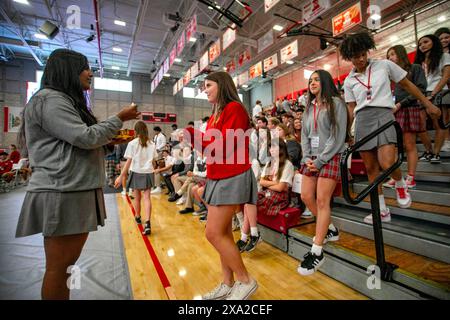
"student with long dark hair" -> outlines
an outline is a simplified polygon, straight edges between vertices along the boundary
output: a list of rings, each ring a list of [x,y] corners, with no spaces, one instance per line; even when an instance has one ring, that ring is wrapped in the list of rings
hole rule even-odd
[[[427,87],[426,89],[428,98],[433,101],[437,94],[444,90],[448,89],[447,83],[450,77],[450,54],[444,53],[439,38],[433,35],[425,35],[418,40],[418,49],[414,63],[421,65],[425,72],[427,83]],[[446,130],[440,128],[437,119],[433,119],[433,125],[436,131],[433,154],[424,155],[424,160],[428,160],[432,163],[440,163],[440,152],[445,139]],[[443,104],[444,121],[448,121],[448,110],[449,104]],[[426,145],[431,145],[431,142],[426,135],[424,143]],[[445,97],[447,101],[449,96]]]
[[[409,188],[416,188],[415,176],[418,158],[416,143],[417,134],[426,132],[426,128],[425,124],[421,119],[421,109],[416,98],[408,93],[397,83],[394,90],[395,104],[394,114],[396,120],[402,128],[405,148],[406,148],[408,170],[408,174],[406,178],[406,183]],[[404,70],[408,72],[407,78],[425,94],[427,83],[424,72],[421,66],[416,64],[410,64],[405,47],[401,45],[397,45],[387,50],[387,59],[397,64]],[[395,185],[395,180],[391,179],[383,185],[394,189]]]
[[[233,135],[238,131],[245,132],[250,129],[251,119],[248,112],[240,100],[234,83],[230,75],[225,72],[215,72],[208,75],[205,79],[205,91],[209,101],[213,107],[213,113],[208,122],[205,136],[201,132],[192,128],[187,128],[186,137],[190,137],[195,149],[205,149],[205,155],[207,159],[207,180],[203,194],[203,198],[207,205],[208,211],[208,218],[206,228],[206,237],[220,255],[223,280],[215,289],[203,296],[203,299],[214,300],[222,299],[241,300],[248,299],[256,290],[258,286],[256,281],[249,274],[243,263],[240,253],[234,242],[232,231],[232,219],[234,214],[239,211],[244,204],[257,204],[257,183],[251,168],[251,163],[249,157],[249,136],[245,137],[243,142]],[[209,146],[218,146],[214,149],[209,151]],[[233,140],[231,145],[229,139]],[[233,281],[235,275],[237,280]]]
[[[126,107],[117,114],[100,123],[88,109],[83,91],[90,89],[92,74],[86,56],[74,51],[65,49],[57,49],[49,56],[43,75],[40,90],[33,96],[25,107],[23,123],[19,136],[20,145],[28,150],[28,156],[33,173],[29,182],[17,226],[16,237],[21,237],[39,233],[43,233],[46,265],[42,288],[42,299],[69,299],[70,292],[67,286],[68,267],[74,265],[79,257],[89,232],[97,230],[98,225],[104,225],[106,213],[102,188],[105,184],[105,173],[104,162],[105,150],[104,146],[108,145],[126,120],[136,119],[139,115],[135,106]]]
[[[339,50],[344,60],[351,61],[354,67],[344,81],[345,97],[350,113],[350,117],[355,117],[355,141],[358,141],[377,129],[395,118],[392,111],[395,107],[390,86],[391,80],[400,85],[405,90],[420,101],[429,115],[435,118],[440,116],[440,110],[431,103],[407,77],[407,72],[394,63],[388,60],[376,60],[368,59],[368,53],[371,49],[375,49],[375,42],[367,32],[350,35],[341,43]],[[396,152],[395,145],[397,141],[395,127],[391,127],[372,139],[358,150],[363,160],[368,174],[369,182],[373,182],[380,172],[380,167],[385,170],[392,166],[396,160]],[[409,207],[412,201],[408,188],[399,168],[390,175],[395,181],[395,189],[399,206],[403,208]],[[386,206],[382,192],[382,185],[379,185],[381,219],[386,222],[390,221],[390,212]],[[365,218],[366,223],[372,223],[372,214]]]
[[[323,246],[327,241],[336,241],[340,238],[338,230],[331,221],[331,213],[330,202],[336,185],[340,180],[340,172],[339,165],[341,153],[345,150],[345,141],[347,136],[348,114],[346,106],[333,82],[331,75],[325,70],[316,70],[309,79],[308,100],[303,118],[302,137],[301,141],[303,154],[302,165],[300,171],[303,175],[302,182],[301,197],[304,203],[316,217],[316,231],[311,250],[306,254],[304,259],[298,268],[298,272],[303,275],[311,275],[324,263]]]

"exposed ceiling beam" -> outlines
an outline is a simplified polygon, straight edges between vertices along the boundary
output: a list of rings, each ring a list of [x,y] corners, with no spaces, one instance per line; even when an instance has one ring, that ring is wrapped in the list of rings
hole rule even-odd
[[[146,13],[148,5],[148,0],[141,0],[139,4],[136,21],[135,27],[133,33],[132,41],[131,43],[131,47],[129,51],[127,69],[127,76],[129,76],[131,71],[133,59],[134,57],[137,45],[137,40],[143,26]]]
[[[21,40],[24,45],[29,51],[38,64],[42,67],[44,65],[40,58],[37,55],[28,43],[24,38],[19,30],[19,29],[11,20],[7,14],[1,6],[0,8],[0,13],[4,18],[9,25],[13,28],[14,33],[16,33]]]
[[[202,33],[203,33],[215,36],[220,37],[224,34],[221,30],[202,25],[198,25],[197,28],[197,32]],[[239,40],[252,47],[257,48],[257,40],[241,36],[237,34],[236,36],[236,40]]]

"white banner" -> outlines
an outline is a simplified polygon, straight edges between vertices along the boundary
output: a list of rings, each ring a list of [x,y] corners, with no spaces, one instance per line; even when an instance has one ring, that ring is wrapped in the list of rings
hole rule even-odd
[[[199,72],[203,71],[208,65],[209,63],[209,53],[207,50],[202,56],[200,59],[199,64]]]
[[[264,50],[270,46],[274,43],[273,31],[271,30],[265,34],[257,40],[258,46],[258,53],[262,52]]]
[[[191,78],[192,78],[196,77],[199,72],[198,65],[198,61],[197,63],[196,61],[190,69],[190,74]]]
[[[264,4],[265,9],[265,13],[266,13],[280,1],[281,0],[265,0],[265,6]]]
[[[282,64],[289,60],[290,60],[298,55],[298,43],[296,39],[295,41],[291,43],[285,47],[280,50],[280,64]]]
[[[242,73],[238,76],[239,80],[239,85],[242,85],[248,82],[249,78],[248,77],[248,72],[246,71]]]
[[[264,60],[264,65],[263,67],[265,72],[266,72],[278,66],[278,57],[276,52],[275,54],[265,59]]]
[[[222,44],[223,46],[222,51],[223,51],[228,47],[235,41],[236,37],[236,30],[230,29],[232,28],[227,28],[227,29],[223,35],[222,38]]]
[[[303,20],[302,18],[303,25],[305,25],[311,22],[329,9],[331,6],[330,0],[309,0],[303,5],[302,9],[303,15]]]

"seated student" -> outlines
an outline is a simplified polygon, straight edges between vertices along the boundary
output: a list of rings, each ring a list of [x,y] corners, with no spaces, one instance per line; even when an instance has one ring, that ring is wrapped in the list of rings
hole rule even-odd
[[[0,153],[0,176],[11,171],[13,166],[13,161],[9,160],[8,157],[8,153],[4,152]]]
[[[195,186],[204,186],[206,182],[206,157],[199,155],[195,163],[193,172],[189,171],[187,174],[189,178],[176,194],[177,197],[181,197],[184,191],[187,195],[186,199],[185,208],[178,213],[183,214],[190,213],[194,212],[193,203],[193,199],[194,197],[191,189]],[[201,204],[199,208],[202,208]],[[202,202],[199,203],[202,204]]]
[[[14,163],[12,164],[17,164],[21,158],[21,156],[18,150],[17,149],[16,145],[12,144],[10,146],[10,151],[11,151],[9,155],[8,156],[8,160],[10,160]]]
[[[181,154],[181,150],[175,147],[172,151],[172,158],[174,159],[173,164],[170,171],[164,172],[161,175],[163,178],[168,190],[167,194],[171,196],[175,193],[175,189],[173,184],[172,181],[172,177],[173,175],[181,173],[185,169],[185,165]]]
[[[278,136],[286,143],[289,156],[295,168],[299,168],[300,166],[300,161],[302,157],[301,145],[297,141],[293,135],[291,133],[287,126],[283,124],[279,124],[277,128],[278,132]]]
[[[178,136],[180,143],[173,148],[172,152],[175,158],[182,161],[184,163],[184,167],[181,171],[173,170],[174,172],[170,178],[173,187],[168,188],[174,190],[170,196],[171,199],[174,195],[181,187],[188,177],[186,175],[188,171],[193,171],[195,158],[195,154],[192,149],[190,145],[184,140],[183,133],[182,131]]]
[[[157,166],[159,165],[155,165],[153,166],[158,168],[154,170],[155,180],[156,182],[160,179],[156,179],[157,175],[162,175],[162,173],[168,173],[168,174],[172,173],[172,168],[175,163],[175,159],[171,156],[170,157],[170,153],[167,149],[163,149],[162,152],[162,159],[159,160],[164,160],[164,166],[162,167]],[[156,194],[161,192],[161,189],[158,185],[156,188],[151,191],[151,194]]]

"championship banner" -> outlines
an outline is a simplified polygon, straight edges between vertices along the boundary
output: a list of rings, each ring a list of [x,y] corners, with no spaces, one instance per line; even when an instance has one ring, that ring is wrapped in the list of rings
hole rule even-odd
[[[175,46],[174,46],[170,53],[169,60],[169,69],[173,64],[177,54],[177,49],[176,51],[177,47]]]
[[[227,28],[222,37],[222,42],[223,46],[222,51],[223,51],[228,47],[235,41],[236,37],[236,30],[230,29],[232,28]]]
[[[183,31],[180,37],[177,41],[177,56],[180,56],[185,46],[185,31]]]
[[[199,64],[199,72],[203,71],[208,65],[209,63],[209,53],[207,50],[202,56],[200,59]]]
[[[194,37],[197,30],[197,17],[195,14],[190,21],[187,27],[186,28],[186,37],[187,41],[190,41],[191,37]]]
[[[248,82],[249,78],[248,76],[248,72],[246,71],[242,73],[238,76],[239,80],[238,78],[239,85],[242,85]]]
[[[211,63],[219,56],[221,51],[220,48],[220,37],[218,40],[209,47],[209,63]]]
[[[239,54],[238,63],[240,67],[244,64],[251,59],[250,50],[248,49],[243,52]]]
[[[258,53],[260,53],[270,46],[274,43],[273,31],[271,30],[257,40],[258,49]]]
[[[275,53],[275,54],[265,59],[264,60],[264,71],[266,72],[278,66],[278,62],[277,53]]]
[[[232,59],[226,63],[226,71],[229,73],[231,73],[235,71],[236,69],[235,61],[236,60]]]
[[[295,41],[291,43],[285,47],[280,50],[280,64],[282,64],[289,60],[290,60],[298,55],[298,43],[296,39]]]
[[[361,3],[359,2],[354,5],[346,10],[342,12],[338,15],[332,18],[332,22],[333,36],[336,36],[344,32],[361,23],[362,21],[361,7]]]
[[[265,13],[266,13],[276,5],[280,0],[267,0],[263,1],[265,2],[264,9],[265,7]]]
[[[331,6],[330,0],[309,0],[302,6],[303,17],[302,21],[303,25],[305,25],[311,22],[329,9]]]
[[[250,67],[249,72],[249,78],[252,79],[253,79],[260,76],[262,73],[262,61],[261,61],[256,64]]]

